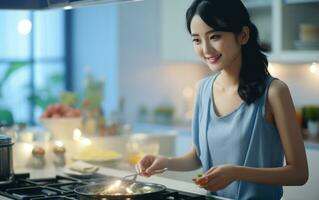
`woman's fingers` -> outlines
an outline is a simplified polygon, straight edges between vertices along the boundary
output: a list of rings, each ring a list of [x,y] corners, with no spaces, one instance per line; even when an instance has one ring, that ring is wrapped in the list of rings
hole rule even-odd
[[[154,163],[155,159],[155,157],[150,155],[145,155],[147,156],[144,156],[136,166],[137,171],[141,174],[139,175],[146,176],[150,176],[149,172],[146,171],[150,168],[150,165],[151,167]]]

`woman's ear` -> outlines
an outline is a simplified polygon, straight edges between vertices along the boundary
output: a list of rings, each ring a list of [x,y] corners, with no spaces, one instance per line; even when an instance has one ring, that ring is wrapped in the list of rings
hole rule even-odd
[[[242,29],[242,30],[239,36],[239,41],[241,45],[245,45],[248,41],[250,36],[250,28],[249,30],[248,26],[244,26]]]

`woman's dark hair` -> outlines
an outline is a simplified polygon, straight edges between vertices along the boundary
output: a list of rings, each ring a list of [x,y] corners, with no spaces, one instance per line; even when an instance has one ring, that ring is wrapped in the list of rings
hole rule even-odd
[[[190,7],[188,9],[186,13],[187,28],[190,34],[191,32],[190,25],[192,20],[195,15],[199,15],[204,22],[215,30],[218,31],[233,32],[236,36],[241,32],[244,26],[248,27],[250,31],[248,42],[242,46],[242,64],[240,72],[238,94],[247,104],[250,104],[263,94],[266,86],[266,79],[269,74],[267,69],[268,65],[268,61],[258,40],[258,31],[255,25],[250,21],[250,17],[247,10],[240,0],[194,0]]]

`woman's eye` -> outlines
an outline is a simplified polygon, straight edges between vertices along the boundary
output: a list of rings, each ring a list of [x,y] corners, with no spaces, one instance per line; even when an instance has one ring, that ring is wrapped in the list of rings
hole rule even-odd
[[[192,41],[193,43],[198,44],[200,43],[200,40],[196,38],[193,38]]]
[[[210,35],[210,40],[216,40],[220,38],[220,35],[212,35],[211,37]]]

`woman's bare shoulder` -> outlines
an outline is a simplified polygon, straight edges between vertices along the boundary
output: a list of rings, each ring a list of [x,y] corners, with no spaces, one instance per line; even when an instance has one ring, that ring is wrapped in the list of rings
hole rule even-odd
[[[278,79],[274,79],[269,87],[268,97],[268,101],[274,113],[274,110],[286,111],[289,107],[293,106],[293,102],[289,89],[288,85],[284,82]]]
[[[274,79],[271,83],[269,87],[268,97],[270,101],[272,99],[282,98],[289,94],[290,97],[290,93],[288,85],[286,83],[279,79]]]

